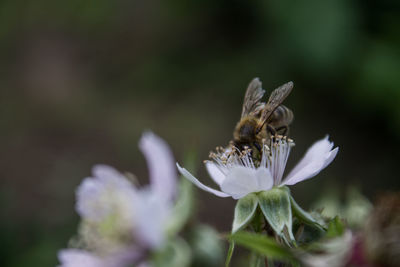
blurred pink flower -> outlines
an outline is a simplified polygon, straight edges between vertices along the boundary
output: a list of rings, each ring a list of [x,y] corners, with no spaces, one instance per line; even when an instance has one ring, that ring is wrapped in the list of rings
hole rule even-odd
[[[150,184],[140,189],[136,188],[125,176],[110,166],[104,165],[94,165],[92,172],[93,176],[84,179],[78,188],[76,194],[77,200],[76,209],[82,220],[79,236],[85,247],[91,251],[76,249],[68,249],[59,251],[59,258],[62,267],[77,266],[95,266],[99,267],[106,266],[125,266],[131,264],[139,259],[145,251],[159,248],[164,244],[166,224],[172,208],[177,184],[176,173],[173,156],[167,144],[162,139],[150,132],[146,132],[142,137],[139,143],[140,148],[146,158],[149,169]]]
[[[77,249],[65,249],[67,250],[62,250],[58,253],[58,257],[63,267],[107,267],[107,263],[98,257],[89,252],[83,250]]]

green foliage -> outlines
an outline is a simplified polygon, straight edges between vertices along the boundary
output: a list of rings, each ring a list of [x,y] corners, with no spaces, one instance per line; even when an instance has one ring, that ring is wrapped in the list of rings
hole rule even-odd
[[[336,217],[332,219],[329,223],[328,228],[326,234],[326,238],[332,238],[343,235],[343,234],[345,230],[345,225],[341,219],[337,216]]]
[[[192,254],[192,265],[190,266],[197,267],[207,266],[212,267],[217,267],[222,266],[224,258],[224,248],[220,237],[218,232],[209,226],[205,225],[196,225],[190,231],[188,239],[189,244],[191,248]]]
[[[360,190],[354,187],[348,187],[345,197],[344,202],[341,202],[339,197],[340,195],[337,190],[329,189],[322,193],[323,197],[318,200],[314,205],[314,209],[322,210],[322,215],[329,218],[332,218],[338,215],[339,216],[345,219],[348,226],[354,229],[358,229],[364,224],[365,220],[370,213],[372,208],[371,202],[364,196],[360,192]]]
[[[270,259],[274,259],[278,260],[294,262],[296,261],[294,255],[288,249],[283,247],[277,243],[274,239],[265,235],[261,234],[240,231],[230,236],[230,240],[253,251]]]
[[[370,214],[372,209],[372,205],[370,201],[364,196],[360,192],[360,190],[354,187],[350,187],[347,191],[346,198],[347,198],[347,202],[341,213],[337,214],[346,219],[346,223],[347,223],[349,227],[358,229],[364,225],[365,221]]]
[[[290,199],[293,215],[296,217],[302,222],[306,224],[308,224],[321,229],[324,229],[324,226],[319,223],[312,215],[301,208],[297,203],[291,195],[290,198]]]
[[[258,205],[258,200],[257,195],[253,194],[250,194],[243,198],[242,198],[237,202],[234,213],[234,217],[232,229],[232,233],[234,233],[243,228],[250,222],[254,215],[257,207]]]
[[[249,266],[252,267],[265,267],[265,256],[263,256],[257,253],[251,253],[249,261]]]
[[[153,262],[154,266],[171,267],[178,267],[189,266],[191,259],[191,253],[190,248],[184,240],[177,238],[177,239],[169,241],[166,246],[154,256]]]
[[[227,254],[225,263],[225,267],[229,267],[233,254],[235,246],[235,242],[232,240],[230,240],[229,243],[229,248]]]
[[[184,226],[192,214],[194,201],[193,198],[193,184],[189,181],[187,179],[181,178],[179,183],[178,198],[175,206],[172,212],[173,213],[168,222],[167,228],[167,232],[172,236],[178,233]]]
[[[295,235],[298,246],[301,247],[307,246],[309,244],[317,241],[322,239],[325,235],[326,231],[321,229],[321,228],[305,224],[296,218],[293,223],[293,231]]]

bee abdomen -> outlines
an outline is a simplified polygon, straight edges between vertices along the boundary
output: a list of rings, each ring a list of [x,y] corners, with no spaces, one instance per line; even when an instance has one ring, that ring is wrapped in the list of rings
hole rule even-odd
[[[293,121],[294,117],[293,113],[290,109],[283,105],[281,105],[277,107],[273,113],[270,119],[270,124],[283,125],[288,125]]]

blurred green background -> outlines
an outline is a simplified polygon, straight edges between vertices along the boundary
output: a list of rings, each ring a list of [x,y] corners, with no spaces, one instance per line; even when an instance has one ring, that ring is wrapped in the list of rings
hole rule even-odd
[[[132,1],[117,0],[77,1],[21,1],[5,0],[0,2],[0,87],[0,141],[1,215],[0,226],[1,266],[53,266],[57,263],[56,251],[67,245],[68,240],[76,231],[78,217],[74,211],[74,191],[82,179],[90,174],[91,166],[96,163],[106,163],[137,175],[143,183],[147,183],[147,167],[137,145],[141,132],[150,128],[170,144],[178,161],[182,162],[189,152],[197,155],[199,178],[212,185],[201,163],[215,146],[226,145],[239,118],[245,88],[253,77],[260,77],[267,92],[290,80],[294,81],[295,87],[285,104],[294,111],[295,119],[290,134],[297,143],[288,165],[293,166],[312,142],[329,134],[340,149],[337,159],[316,178],[292,187],[292,193],[305,208],[331,189],[341,194],[348,186],[356,186],[372,200],[379,192],[399,189],[400,105],[400,1],[340,0],[277,1],[212,0]],[[234,200],[223,199],[198,191],[198,220],[212,225],[221,231],[230,231]]]

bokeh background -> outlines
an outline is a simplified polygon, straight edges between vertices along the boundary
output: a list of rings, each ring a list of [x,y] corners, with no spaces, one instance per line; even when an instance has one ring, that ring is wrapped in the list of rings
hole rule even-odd
[[[1,212],[0,229],[0,266],[53,266],[57,263],[56,251],[67,245],[68,240],[76,231],[78,217],[74,211],[74,190],[95,163],[106,163],[135,174],[145,184],[147,180],[147,167],[136,144],[144,130],[151,129],[170,144],[178,161],[182,162],[187,155],[196,155],[198,175],[207,183],[212,184],[201,163],[215,146],[226,145],[232,136],[232,131],[239,118],[245,89],[252,77],[260,77],[267,92],[288,81],[294,81],[295,88],[285,103],[294,111],[295,119],[290,134],[297,143],[288,165],[293,166],[312,142],[329,134],[340,149],[337,159],[316,178],[292,187],[293,196],[306,208],[325,194],[334,191],[340,200],[349,186],[355,186],[372,201],[379,192],[399,189],[400,103],[400,2],[395,0],[257,1],[232,0],[112,1],[103,0],[91,1],[23,1],[5,0],[0,2],[0,176],[1,180],[0,197]],[[197,190],[198,202],[197,219],[222,231],[229,231],[234,203],[232,199],[221,199]]]

